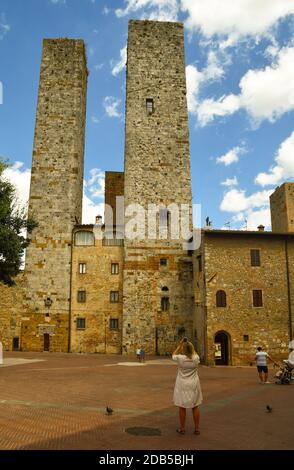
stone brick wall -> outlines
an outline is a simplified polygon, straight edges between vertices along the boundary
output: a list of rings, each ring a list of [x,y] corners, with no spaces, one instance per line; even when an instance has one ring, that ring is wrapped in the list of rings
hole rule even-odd
[[[83,177],[84,145],[84,137],[86,106],[87,71],[84,42],[80,40],[64,39],[44,39],[34,141],[29,206],[29,215],[37,219],[38,227],[32,232],[32,240],[26,255],[26,275],[27,283],[26,300],[29,309],[35,310],[36,316],[31,320],[30,328],[25,329],[23,343],[25,349],[42,350],[42,339],[37,340],[38,322],[46,313],[44,301],[48,296],[53,302],[50,312],[51,320],[56,323],[68,324],[70,288],[70,266],[72,230],[77,221],[81,221]],[[69,340],[61,334],[54,338],[60,340],[55,350],[67,350],[65,346]],[[67,335],[65,325],[61,330]],[[37,329],[31,332],[33,323]]]
[[[95,245],[91,246],[73,246],[72,269],[71,310],[71,352],[96,353],[121,353],[122,319],[122,283],[123,261],[123,246],[104,246],[101,238],[102,234],[96,227],[95,236]],[[119,303],[113,303],[110,302],[110,291],[119,291]],[[78,291],[83,289],[86,293],[86,302],[82,303],[78,302]],[[77,318],[85,318],[85,329],[77,329]],[[119,274],[114,274],[111,273],[111,263],[119,263]],[[118,319],[118,330],[110,329],[110,319]],[[86,264],[86,273],[80,275],[79,264]],[[75,231],[82,230],[86,230],[81,227]]]
[[[113,217],[111,220],[106,211],[105,218],[105,225],[108,226],[113,224],[116,225],[116,197],[120,196],[124,196],[124,174],[125,173],[121,172],[105,171],[105,204],[111,206],[113,213]]]
[[[200,342],[206,340],[201,352],[209,363],[214,363],[214,347],[215,335],[221,331],[226,332],[229,338],[229,363],[233,365],[249,364],[254,361],[255,350],[259,345],[269,352],[272,357],[278,360],[286,357],[288,352],[288,343],[290,339],[289,312],[285,247],[285,238],[281,236],[265,235],[257,232],[254,236],[245,232],[239,236],[232,234],[216,234],[207,231],[203,239],[202,253],[204,266],[203,273],[196,275],[200,289],[196,290],[195,297],[199,302],[196,308],[196,313],[199,317],[196,321],[200,334]],[[293,302],[293,264],[294,240],[289,236],[288,244],[290,275],[290,287]],[[253,307],[252,289],[260,289],[263,293],[263,307]],[[227,297],[227,304],[225,308],[216,306],[216,294],[217,290],[225,290]],[[261,266],[251,266],[250,249],[259,249],[261,256]],[[246,334],[249,340],[245,341]]]
[[[23,295],[22,282],[23,276],[19,274],[16,285],[10,287],[1,283],[0,284],[0,340],[2,341],[4,350],[9,351],[13,350],[13,338],[18,337],[20,345],[21,333],[21,321],[24,314],[23,311]]]
[[[131,20],[129,24],[128,47],[126,111],[125,162],[125,207],[138,202],[146,211],[149,204],[162,205],[167,206],[171,204],[186,204],[191,208],[191,195],[188,118],[186,96],[183,24],[179,23]],[[191,269],[193,264],[183,261],[187,255],[182,245],[182,239],[173,239],[169,236],[165,239],[153,239],[148,237],[146,216],[145,221],[145,239],[125,239],[123,294],[124,298],[123,315],[123,352],[132,354],[139,343],[143,343],[147,353],[171,353],[178,338],[179,329],[184,328],[189,337],[192,333],[192,298],[193,294]],[[167,287],[170,298],[170,311],[160,311],[161,287]],[[159,267],[159,258],[167,258],[169,267],[164,270]],[[149,113],[146,100],[154,100]],[[125,217],[126,228],[131,217]]]
[[[275,191],[270,197],[271,212],[272,230],[275,232],[294,232],[294,183],[285,183],[278,187]]]

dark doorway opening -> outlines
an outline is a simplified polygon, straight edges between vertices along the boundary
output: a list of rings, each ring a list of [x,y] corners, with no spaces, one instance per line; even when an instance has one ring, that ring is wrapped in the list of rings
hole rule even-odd
[[[229,335],[225,332],[218,332],[215,336],[215,365],[228,365],[229,363]]]
[[[12,344],[13,348],[12,346],[13,351],[18,351],[19,349],[19,337],[13,337],[13,346]]]
[[[50,336],[47,332],[45,335],[44,333],[44,351],[45,351],[49,352],[50,348]]]

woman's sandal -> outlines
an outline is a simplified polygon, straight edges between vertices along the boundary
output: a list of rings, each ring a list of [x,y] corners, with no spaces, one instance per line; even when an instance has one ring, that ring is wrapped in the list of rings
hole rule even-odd
[[[195,430],[194,433],[196,435],[200,435],[200,431],[199,430]]]
[[[176,432],[183,435],[184,433],[185,435],[185,430],[180,429],[176,429]]]

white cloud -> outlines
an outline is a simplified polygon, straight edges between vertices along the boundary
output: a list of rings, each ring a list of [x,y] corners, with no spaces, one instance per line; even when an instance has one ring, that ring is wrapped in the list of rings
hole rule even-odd
[[[188,65],[186,68],[186,73],[187,95],[187,100],[188,110],[192,113],[196,113],[198,106],[198,99],[199,89],[201,84],[203,80],[203,72],[198,71],[196,67],[192,65]]]
[[[100,123],[100,121],[97,117],[93,115],[91,118],[92,123],[96,124]]]
[[[111,62],[112,70],[112,75],[116,76],[117,75],[125,68],[127,60],[127,46],[126,46],[120,50],[120,60],[115,64],[114,65],[112,60]]]
[[[109,117],[121,117],[122,115],[118,110],[118,108],[121,102],[121,100],[116,98],[112,96],[108,96],[104,98],[104,100],[103,104],[106,112]]]
[[[236,213],[261,207],[268,206],[269,202],[269,197],[273,190],[265,190],[254,193],[250,196],[246,196],[245,190],[237,189],[231,189],[225,193],[222,201],[220,207],[221,211]]]
[[[250,230],[257,230],[257,229],[259,225],[263,225],[267,230],[270,229],[271,225],[271,219],[270,208],[264,208],[266,209],[254,210],[249,210],[246,216],[246,221],[247,229]]]
[[[239,224],[239,227],[233,227],[238,228],[252,230],[256,230],[259,225],[264,225],[266,229],[269,229],[271,224],[270,218],[269,197],[272,194],[273,190],[266,190],[257,192],[247,196],[245,190],[231,189],[225,193],[220,206],[221,211],[232,213],[232,216],[230,224]],[[240,223],[242,223],[241,228]]]
[[[6,34],[10,31],[11,27],[10,26],[7,22],[6,17],[4,13],[1,13],[0,16],[0,40],[2,40]]]
[[[287,47],[281,49],[274,57],[273,63],[263,69],[249,70],[242,78],[240,82],[240,94],[236,95],[232,94],[222,97],[217,100],[210,98],[203,100],[199,105],[193,108],[194,114],[197,114],[198,120],[201,126],[204,126],[210,122],[217,116],[223,116],[230,115],[241,109],[245,109],[255,125],[266,119],[273,122],[283,114],[294,109],[294,47]]]
[[[220,63],[220,59],[217,54],[213,51],[209,51],[207,58],[207,63],[203,70],[199,71],[196,66],[191,64],[186,66],[187,101],[188,109],[192,114],[196,114],[198,112],[199,104],[199,92],[201,87],[209,82],[215,81],[220,79],[224,74],[224,70]]]
[[[240,101],[238,96],[232,94],[224,96],[215,101],[214,99],[209,98],[202,101],[199,105],[197,111],[197,115],[198,121],[201,127],[206,125],[213,120],[215,116],[222,117],[233,114],[235,112],[240,108]]]
[[[223,164],[226,166],[232,165],[231,164],[239,161],[239,156],[245,153],[246,153],[246,149],[243,147],[237,146],[230,150],[225,154],[221,156],[216,158],[216,162],[219,164]]]
[[[111,9],[106,6],[105,5],[102,11],[103,16],[104,15],[108,15],[110,13]]]
[[[54,4],[65,4],[66,2],[66,0],[51,0],[51,3]]]
[[[102,63],[94,65],[95,72],[96,71],[101,70],[103,68],[104,64]]]
[[[282,48],[276,56],[276,60],[270,65],[261,70],[249,70],[241,80],[240,85],[241,92],[240,99],[240,103],[255,121],[259,121],[266,119],[272,122],[286,112],[294,109],[294,47]]]
[[[93,201],[84,193],[83,196],[82,223],[85,224],[95,224],[96,216],[99,215],[103,216],[104,212],[104,202],[96,203]]]
[[[263,187],[269,185],[276,185],[289,178],[294,178],[294,130],[289,137],[283,141],[278,149],[275,159],[276,165],[271,167],[268,173],[259,173],[256,178],[255,182]]]
[[[229,187],[236,186],[238,185],[238,180],[236,176],[232,177],[234,178],[227,178],[225,181],[221,182],[221,185]]]
[[[131,14],[133,14],[139,11],[141,12],[140,18],[143,19],[143,18],[152,20],[167,21],[177,21],[179,9],[179,4],[178,0],[125,0],[126,5],[125,9],[116,9],[115,12],[118,17],[122,17]]]
[[[16,196],[18,204],[22,207],[27,207],[28,205],[30,184],[31,170],[24,168],[24,163],[17,161],[6,169],[5,169],[3,174],[4,178],[11,182],[14,187],[15,187],[16,191]]]
[[[93,197],[103,198],[104,196],[105,184],[105,173],[99,169],[95,168],[90,170],[90,176],[89,180],[86,180],[86,187]]]
[[[243,39],[251,38],[258,39],[262,36],[270,34],[278,21],[290,14],[294,14],[294,0],[200,0],[181,0],[181,9],[187,13],[188,17],[185,23],[187,28],[193,31],[200,31],[207,38],[217,37],[222,48],[228,47]]]
[[[89,171],[90,176],[88,180],[84,180],[83,207],[82,224],[94,224],[96,216],[104,214],[104,202],[96,202],[95,199],[104,200],[105,182],[105,173],[98,168],[94,168]]]

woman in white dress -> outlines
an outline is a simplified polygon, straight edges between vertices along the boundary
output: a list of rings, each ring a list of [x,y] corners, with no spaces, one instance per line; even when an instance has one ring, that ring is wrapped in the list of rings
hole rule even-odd
[[[200,417],[199,406],[202,402],[202,393],[197,370],[200,360],[198,355],[195,351],[193,344],[188,341],[187,338],[182,338],[178,346],[172,355],[172,359],[178,363],[178,373],[175,384],[173,400],[175,405],[179,407],[179,412],[180,428],[176,431],[181,434],[185,434],[186,409],[192,409],[193,417],[195,427],[194,434],[200,434],[199,427]]]

